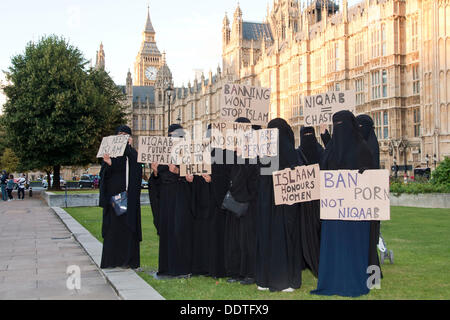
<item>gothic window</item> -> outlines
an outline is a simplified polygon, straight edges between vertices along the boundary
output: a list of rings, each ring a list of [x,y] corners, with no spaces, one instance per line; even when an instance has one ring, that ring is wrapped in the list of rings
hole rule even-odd
[[[155,123],[155,119],[156,118],[152,117],[150,119],[150,130],[152,131],[156,130]]]
[[[365,103],[364,88],[364,78],[360,78],[360,79],[355,80],[355,84],[356,100],[356,105],[361,105]]]
[[[135,130],[139,130],[139,119],[137,115],[134,115],[133,118],[133,127]]]
[[[381,56],[385,56],[387,52],[386,51],[386,26],[387,25],[383,24],[381,26]]]
[[[421,119],[420,108],[415,108],[413,111],[414,132],[414,137],[420,137],[421,135]]]
[[[335,69],[334,71],[338,71],[339,69],[339,61],[340,63],[339,54],[339,44],[337,41],[335,44],[334,51],[335,67],[334,65]]]
[[[371,79],[372,93],[372,97],[371,95],[372,100],[376,99],[385,98],[388,96],[387,77],[387,70],[381,70],[377,71],[371,72]]]
[[[417,51],[418,49],[418,21],[417,17],[413,17],[411,21],[411,51]]]
[[[417,64],[412,66],[412,70],[413,88],[413,95],[415,95],[420,93],[420,86],[419,69],[419,65]]]
[[[142,116],[141,121],[141,130],[145,131],[146,129],[147,131],[147,116]]]

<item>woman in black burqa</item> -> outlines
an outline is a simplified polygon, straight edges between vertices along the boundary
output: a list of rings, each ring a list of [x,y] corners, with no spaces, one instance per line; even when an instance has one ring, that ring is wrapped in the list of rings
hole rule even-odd
[[[316,278],[318,274],[320,251],[320,234],[321,230],[320,209],[320,200],[315,200],[303,204],[300,216],[301,239],[303,256],[303,266],[311,271]],[[302,127],[300,131],[300,140],[301,144],[297,150],[304,163],[308,165],[319,164],[324,151],[323,147],[318,142],[313,127]]]
[[[256,283],[259,290],[281,291],[290,292],[301,287],[302,279],[302,257],[301,238],[299,224],[299,213],[301,209],[301,204],[287,205],[275,205],[272,172],[303,165],[295,146],[294,132],[285,120],[278,118],[269,122],[268,128],[277,128],[279,132],[279,152],[277,157],[267,158],[261,158],[261,170],[259,180],[257,220],[256,277]]]
[[[363,137],[367,143],[372,154],[374,162],[374,169],[380,169],[380,157],[379,144],[374,129],[374,123],[371,117],[367,115],[359,115],[356,119],[358,123]],[[370,233],[369,256],[369,266],[376,265],[381,269],[377,248],[377,244],[379,243],[380,231],[380,221],[370,221]]]
[[[258,167],[255,160],[253,165],[249,159],[243,159],[234,151],[234,163],[229,165],[230,175],[229,190],[233,198],[238,202],[245,203],[249,203],[248,211],[242,217],[238,217],[232,212],[227,210],[226,214],[225,233],[225,265],[227,274],[230,278],[227,282],[234,282],[239,281],[241,284],[248,285],[255,283],[255,264],[256,260],[255,255],[256,238],[255,221],[255,204],[257,197]],[[234,122],[243,123],[251,123],[247,118],[239,118]]]
[[[349,297],[355,297],[370,293],[367,284],[367,272],[369,257],[369,244],[370,222],[366,221],[356,221],[322,220],[319,272],[317,289],[310,293],[320,295],[337,295]],[[333,116],[333,135],[325,150],[321,163],[321,170],[358,170],[362,172],[375,166],[370,149],[360,133],[359,126],[354,115],[349,111],[340,111]]]
[[[152,163],[152,167],[153,171],[149,180],[149,194],[155,227],[159,236],[159,263],[157,276],[162,278],[165,277],[184,277],[190,275],[192,270],[192,226],[193,220],[191,208],[191,185],[187,182],[185,178],[180,177],[178,167],[174,165],[159,165],[156,163]],[[179,125],[171,125],[169,128],[169,136],[176,137],[180,137],[184,135],[184,129]]]
[[[140,242],[142,241],[140,195],[141,191],[142,168],[137,162],[137,152],[131,145],[131,138],[122,157],[112,158],[105,154],[100,173],[100,191],[99,204],[103,209],[102,236],[104,240],[101,263],[101,268],[110,268],[121,267],[134,269],[140,267]],[[111,197],[120,193],[128,190],[128,194],[127,212],[121,216],[117,216],[111,204]],[[116,130],[116,134],[127,134],[131,136],[131,129],[126,126],[121,126]],[[128,158],[129,172],[128,180],[129,182],[128,189],[126,185],[126,172],[127,160]]]

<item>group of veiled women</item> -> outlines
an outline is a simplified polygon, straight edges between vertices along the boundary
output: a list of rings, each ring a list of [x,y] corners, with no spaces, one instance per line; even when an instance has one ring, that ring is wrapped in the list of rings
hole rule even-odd
[[[149,182],[149,193],[154,222],[159,238],[159,253],[158,278],[186,277],[200,275],[218,278],[228,278],[227,282],[238,282],[244,285],[256,284],[258,290],[291,292],[302,287],[302,270],[309,269],[318,280],[317,287],[311,294],[354,297],[366,294],[370,291],[367,284],[369,266],[379,266],[377,249],[380,222],[365,222],[320,220],[320,201],[314,201],[289,205],[275,205],[273,185],[271,172],[306,165],[319,163],[321,170],[337,170],[344,169],[359,170],[363,175],[365,170],[379,168],[379,156],[378,143],[373,128],[373,122],[369,116],[363,115],[356,118],[350,111],[340,111],[333,116],[333,136],[326,131],[321,136],[325,149],[318,143],[313,127],[301,128],[300,146],[296,149],[293,131],[285,120],[278,118],[270,121],[267,127],[279,129],[278,156],[273,158],[259,158],[255,161],[240,158],[236,152],[219,149],[212,149],[212,170],[210,175],[181,177],[178,166],[152,164],[152,172]],[[139,245],[142,240],[140,209],[140,185],[142,170],[137,163],[137,152],[129,144],[123,157],[111,159],[106,155],[101,172],[100,205],[104,208],[102,233],[104,240],[101,268],[126,267],[139,268]],[[119,218],[115,215],[108,200],[111,196],[128,189],[128,212]],[[236,202],[248,204],[248,208],[242,216],[223,208],[223,201],[229,191]],[[180,125],[170,125],[169,136],[179,136],[185,133]],[[131,134],[130,127],[118,127],[118,134]],[[128,186],[125,181],[126,169],[129,173]],[[236,122],[250,122],[244,118],[238,118]]]

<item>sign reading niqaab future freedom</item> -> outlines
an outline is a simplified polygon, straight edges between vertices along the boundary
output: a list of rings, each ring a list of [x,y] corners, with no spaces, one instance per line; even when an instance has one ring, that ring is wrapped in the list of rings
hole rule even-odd
[[[269,122],[270,100],[270,94],[271,90],[269,88],[255,87],[245,85],[233,84],[226,84],[223,86],[222,95],[221,108],[220,112],[221,120],[234,122],[237,118],[244,117],[250,120],[252,124],[265,125]]]
[[[330,125],[332,124],[332,118],[335,113],[344,110],[348,110],[354,113],[355,111],[356,100],[355,91],[338,91],[336,92],[330,92],[313,96],[305,97],[303,103],[303,109],[305,126],[315,126],[323,124]]]
[[[172,164],[179,164],[181,156],[174,148],[181,142],[182,138],[171,137],[145,136],[140,136],[138,142],[138,163],[157,163],[165,165]]]
[[[334,171],[321,171],[320,192],[320,201],[321,207],[320,211],[321,219],[326,220],[348,220],[353,221],[390,220],[389,178],[389,170],[366,170],[362,175],[358,171],[346,170],[336,170]]]
[[[104,137],[101,144],[97,154],[97,158],[102,158],[105,154],[109,154],[110,158],[115,158],[123,156],[126,147],[128,143],[129,137],[128,135],[117,135],[115,136]]]

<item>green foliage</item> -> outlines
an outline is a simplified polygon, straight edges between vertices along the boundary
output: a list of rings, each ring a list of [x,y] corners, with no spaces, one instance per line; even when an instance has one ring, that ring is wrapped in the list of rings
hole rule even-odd
[[[438,185],[445,186],[450,189],[450,157],[445,157],[444,161],[440,164],[432,174],[432,178],[431,181],[433,185]]]
[[[19,167],[19,160],[15,154],[14,153],[12,149],[8,148],[6,148],[0,158],[0,167],[7,172],[10,173],[16,172]]]
[[[4,128],[8,145],[12,147],[24,168],[29,170],[47,167],[53,167],[56,175],[58,166],[87,165],[95,161],[96,152],[103,136],[112,133],[114,128],[125,120],[124,110],[120,103],[124,97],[107,73],[85,68],[87,62],[80,51],[61,38],[54,35],[42,38],[38,43],[29,42],[23,53],[13,57],[5,79],[10,83],[3,88],[8,100],[4,106],[2,123]]]
[[[450,193],[450,185],[442,185],[429,183],[414,182],[410,182],[406,184],[402,182],[398,181],[391,182],[390,189],[391,193],[398,194],[406,193],[407,194],[435,193]]]

